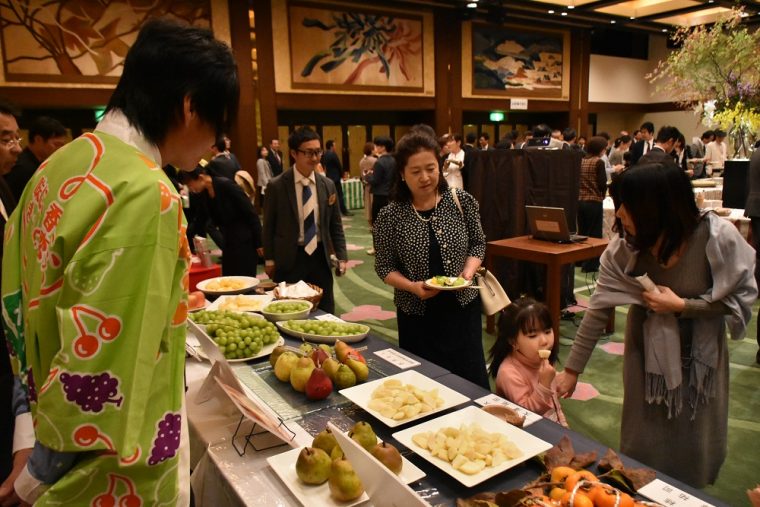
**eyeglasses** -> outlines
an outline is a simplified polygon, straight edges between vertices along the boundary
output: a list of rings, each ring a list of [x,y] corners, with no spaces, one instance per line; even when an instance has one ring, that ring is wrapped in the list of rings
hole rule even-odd
[[[302,154],[308,158],[321,157],[324,152],[320,149],[321,150],[305,150],[297,149],[296,151]]]
[[[12,138],[10,139],[0,139],[0,145],[4,146],[6,148],[11,148],[14,143],[20,147],[22,147],[23,142],[22,138]]]

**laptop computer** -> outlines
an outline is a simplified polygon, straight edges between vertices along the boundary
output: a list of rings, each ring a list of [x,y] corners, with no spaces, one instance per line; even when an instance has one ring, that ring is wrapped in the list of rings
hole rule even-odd
[[[589,237],[570,233],[568,228],[564,208],[536,206],[526,205],[527,219],[533,238],[548,241],[560,243],[569,243],[585,241]]]

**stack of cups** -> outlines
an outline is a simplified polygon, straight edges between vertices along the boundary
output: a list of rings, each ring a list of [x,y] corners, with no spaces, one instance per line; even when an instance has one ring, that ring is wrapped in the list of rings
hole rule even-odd
[[[211,267],[213,264],[210,251],[208,246],[208,242],[207,238],[195,235],[193,239],[196,254],[199,258],[202,266],[207,267]]]

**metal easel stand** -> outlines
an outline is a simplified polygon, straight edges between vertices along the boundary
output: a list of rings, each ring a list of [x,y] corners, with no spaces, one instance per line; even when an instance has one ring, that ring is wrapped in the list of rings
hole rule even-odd
[[[238,446],[236,439],[242,427],[243,421],[247,419],[243,414],[241,417],[233,434],[232,439],[232,446],[240,457],[244,456],[249,445],[258,452],[288,444],[262,427],[257,432],[258,423],[254,423],[249,433],[243,437],[246,440],[241,451]],[[259,442],[267,435],[271,435],[271,438],[274,442],[268,445],[259,446],[253,441],[258,438]],[[295,439],[296,433],[289,429],[282,419],[278,418],[280,420],[278,427],[283,427],[291,436],[289,441]]]

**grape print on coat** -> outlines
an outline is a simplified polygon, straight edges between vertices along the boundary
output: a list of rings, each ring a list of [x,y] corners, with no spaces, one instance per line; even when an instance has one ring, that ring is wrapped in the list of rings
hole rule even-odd
[[[158,424],[158,430],[151,449],[151,454],[148,460],[148,465],[156,465],[175,456],[180,445],[181,417],[179,413],[167,413],[164,417]]]
[[[97,375],[81,375],[64,372],[59,376],[67,401],[75,403],[85,412],[101,412],[106,403],[111,403],[120,408],[123,400],[123,396],[116,398],[118,394],[118,380],[105,372]]]

